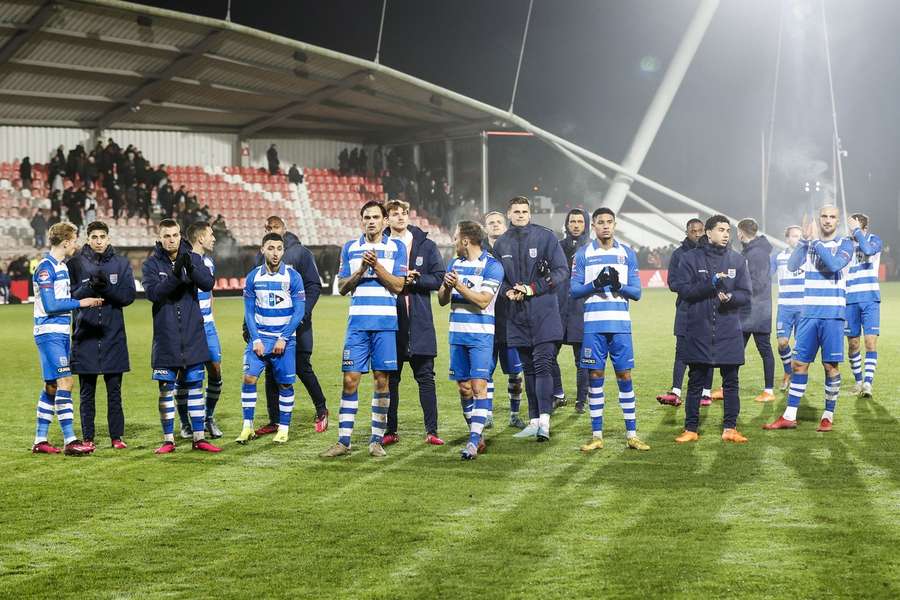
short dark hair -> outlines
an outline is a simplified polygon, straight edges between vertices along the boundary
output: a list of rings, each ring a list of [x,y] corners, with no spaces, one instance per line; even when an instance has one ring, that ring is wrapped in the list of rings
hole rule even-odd
[[[90,236],[91,232],[99,230],[105,232],[107,235],[109,232],[109,228],[107,224],[101,221],[94,221],[87,225],[86,235]]]
[[[607,207],[599,207],[593,211],[591,218],[592,222],[600,215],[605,214],[612,216],[615,221],[615,212],[611,209]]]
[[[387,217],[387,211],[385,208],[384,204],[375,200],[371,200],[363,204],[359,212],[360,217],[364,217],[363,216],[366,210],[370,208],[375,207],[379,208],[383,217]]]
[[[738,222],[737,227],[745,234],[749,236],[755,236],[759,229],[758,223],[754,219],[750,218],[745,218]]]
[[[516,205],[520,205],[522,204],[527,205],[530,209],[531,204],[530,200],[524,196],[516,196],[508,201],[508,209],[512,208],[512,206]]]
[[[708,218],[705,223],[705,230],[709,231],[716,227],[720,223],[724,223],[728,224],[730,229],[730,220],[725,216],[720,214],[716,214]]]
[[[265,234],[262,240],[261,246],[263,246],[269,241],[278,241],[284,243],[283,236],[273,232]]]
[[[457,227],[461,238],[467,238],[472,242],[482,246],[484,236],[484,232],[480,224],[476,222],[468,220],[465,220],[458,223]]]
[[[195,243],[203,231],[211,228],[211,226],[208,222],[204,221],[199,221],[191,224],[188,228],[186,233],[188,240],[191,244]]]
[[[177,227],[180,229],[180,226],[176,220],[169,218],[165,218],[167,219],[163,219],[159,222],[158,229]]]
[[[868,216],[862,213],[855,213],[851,215],[851,218],[854,218],[858,220],[862,229],[867,229],[869,220]]]
[[[697,223],[701,225],[703,225],[704,224],[702,220],[698,218],[695,217],[688,220],[685,226],[686,230],[690,228],[692,224]]]

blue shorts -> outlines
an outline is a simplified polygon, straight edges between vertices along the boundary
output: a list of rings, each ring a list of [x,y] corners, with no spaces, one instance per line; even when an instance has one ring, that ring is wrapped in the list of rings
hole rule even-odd
[[[177,376],[180,369],[160,368],[153,368],[152,380],[168,382],[176,382],[176,380],[183,382],[190,382],[203,381],[205,373],[204,364],[189,365],[184,371],[182,378],[179,379]]]
[[[796,337],[796,329],[801,317],[802,306],[786,306],[780,305],[777,307],[776,328],[778,338],[790,338],[792,334]]]
[[[69,360],[70,346],[70,339],[68,335],[45,334],[35,338],[42,369],[42,376],[45,381],[54,381],[58,379],[72,376]]]
[[[860,337],[860,330],[865,335],[879,335],[880,331],[880,302],[868,302],[864,303],[847,304],[845,311],[845,327],[844,331],[847,337]]]
[[[264,354],[261,358],[254,352],[252,342],[248,343],[244,356],[243,367],[244,374],[258,378],[268,363],[272,366],[275,381],[280,384],[293,384],[296,378],[296,340],[292,338],[287,341],[284,351],[281,355],[276,355],[271,352],[278,338],[269,336],[260,336],[264,347]]]
[[[821,347],[822,362],[835,363],[843,362],[844,341],[843,332],[844,321],[836,319],[801,318],[797,327],[794,351],[794,360],[804,363],[812,363],[815,359],[818,351]]]
[[[208,361],[216,363],[221,363],[222,359],[222,354],[221,345],[214,322],[209,322],[204,325],[210,357]]]
[[[584,337],[580,367],[591,370],[604,370],[608,355],[612,359],[614,371],[620,372],[632,369],[634,365],[634,357],[631,333],[585,333]]]
[[[486,381],[491,380],[493,361],[493,345],[487,346],[467,346],[450,344],[450,358],[449,379],[453,381],[467,381],[473,379],[482,379]]]
[[[517,375],[523,371],[523,367],[521,361],[518,351],[515,347],[511,347],[504,344],[494,344],[492,352],[492,356],[489,381],[491,380],[499,359],[500,366],[503,373],[509,375]]]
[[[365,373],[369,371],[370,361],[372,370],[379,371],[396,371],[398,367],[397,362],[396,331],[391,330],[373,331],[353,330],[347,329],[342,358],[342,371]]]

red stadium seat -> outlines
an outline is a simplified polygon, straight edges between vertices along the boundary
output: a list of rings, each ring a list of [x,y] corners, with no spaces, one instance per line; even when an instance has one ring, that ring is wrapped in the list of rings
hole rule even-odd
[[[242,282],[237,279],[232,277],[228,281],[228,289],[233,290],[238,290],[243,288]]]

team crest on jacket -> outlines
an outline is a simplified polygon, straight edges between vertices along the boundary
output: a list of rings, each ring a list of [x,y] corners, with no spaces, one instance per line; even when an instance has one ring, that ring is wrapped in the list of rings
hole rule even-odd
[[[416,257],[415,265],[420,268],[423,264],[423,257],[421,256],[417,256],[419,257]]]
[[[529,248],[529,256],[532,258],[536,258],[537,256],[537,249],[535,248]]]
[[[109,280],[110,284],[115,285],[117,284],[118,280],[118,273],[110,273],[109,276]]]
[[[736,276],[736,269],[732,268],[729,268],[727,274],[728,278],[735,278]]]

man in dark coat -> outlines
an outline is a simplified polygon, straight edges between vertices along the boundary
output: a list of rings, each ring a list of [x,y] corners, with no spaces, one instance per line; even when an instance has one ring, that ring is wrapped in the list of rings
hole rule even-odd
[[[122,309],[134,302],[136,290],[131,265],[126,257],[118,255],[110,244],[108,226],[99,220],[87,225],[88,242],[68,263],[73,298],[101,297],[105,300],[101,306],[75,310],[70,364],[73,372],[79,375],[80,395],[80,414],[83,440],[92,444],[95,436],[95,397],[98,375],[103,375],[107,393],[107,417],[109,433],[113,449],[123,449],[127,447],[122,438],[124,434],[124,418],[121,395],[122,373],[130,371],[129,358],[123,313]]]
[[[507,345],[506,326],[509,300],[505,295],[497,293],[495,301],[495,325],[493,357],[491,372],[491,378],[488,383],[488,398],[493,406],[494,393],[495,389],[493,377],[498,363],[504,374],[508,376],[507,390],[509,401],[509,426],[524,429],[527,425],[521,418],[519,414],[523,383],[521,359],[516,348]],[[499,255],[494,253],[494,244],[507,230],[506,216],[497,211],[493,211],[485,215],[485,230],[487,234],[487,246],[496,259],[500,260]],[[486,428],[491,427],[493,423],[493,416],[491,412]]]
[[[758,224],[754,219],[748,218],[740,221],[737,226],[739,239],[742,243],[742,254],[746,259],[751,279],[753,293],[750,304],[743,307],[741,311],[741,320],[745,346],[751,335],[762,359],[764,374],[764,390],[754,399],[758,402],[771,402],[775,400],[774,391],[774,373],[775,367],[773,350],[771,344],[772,304],[771,275],[771,258],[773,247],[764,235],[758,235]]]
[[[723,441],[744,443],[748,439],[737,431],[736,424],[740,409],[738,370],[744,362],[744,347],[740,316],[741,308],[749,303],[752,295],[750,274],[744,256],[728,248],[731,227],[728,218],[722,215],[714,215],[706,221],[704,229],[709,243],[687,252],[681,257],[676,271],[670,273],[670,286],[677,293],[682,304],[684,324],[690,335],[679,336],[676,351],[678,358],[689,366],[688,388],[684,432],[674,440],[679,444],[698,440],[699,411],[702,388],[712,369],[719,368],[723,381],[724,396]]]
[[[32,228],[34,233],[34,248],[43,249],[46,244],[46,236],[48,228],[47,220],[44,216],[43,209],[38,209],[30,222]]]
[[[555,235],[550,229],[531,223],[530,201],[521,195],[509,200],[507,214],[511,227],[494,244],[494,254],[498,255],[504,269],[504,281],[499,291],[510,300],[507,322],[507,345],[517,348],[524,367],[526,392],[528,397],[530,423],[516,437],[535,437],[540,442],[549,441],[553,393],[552,364],[556,354],[556,344],[563,340],[563,330],[559,312],[557,289],[566,279],[568,272],[564,254]]]
[[[398,427],[399,388],[404,363],[409,363],[418,386],[420,404],[422,408],[425,431],[425,442],[432,445],[444,445],[443,440],[438,435],[438,415],[434,368],[434,360],[437,354],[437,345],[431,306],[431,293],[440,289],[446,270],[436,244],[427,237],[427,233],[417,227],[409,225],[409,205],[406,201],[394,200],[388,202],[385,207],[388,213],[388,226],[383,233],[403,242],[407,250],[406,264],[408,268],[403,291],[397,298],[398,330],[396,338],[398,363],[396,371],[389,372],[389,388],[390,400],[383,446],[399,442]]]
[[[284,220],[277,216],[270,216],[265,223],[265,232],[281,235],[284,241],[284,252],[282,263],[291,267],[301,275],[306,295],[303,321],[296,331],[297,342],[296,353],[296,373],[310,396],[315,408],[316,414],[314,425],[316,432],[321,433],[328,429],[328,412],[325,397],[311,362],[313,346],[312,312],[321,294],[321,280],[312,252],[301,244],[296,235],[286,231]],[[266,381],[265,385],[269,423],[254,432],[259,436],[277,433],[279,420],[278,385],[272,368],[270,364],[266,368]],[[266,261],[260,252],[255,263],[260,267]]]
[[[268,166],[268,170],[270,175],[274,175],[278,173],[280,163],[279,160],[276,144],[271,144],[266,153]]]
[[[294,162],[288,172],[288,180],[291,184],[298,185],[302,183],[304,177],[295,163]]]
[[[584,332],[584,306],[585,298],[572,298],[569,293],[571,271],[575,255],[579,248],[590,242],[590,235],[587,226],[589,219],[585,210],[578,208],[568,211],[565,223],[565,236],[560,242],[569,270],[566,281],[561,285],[558,294],[561,317],[564,331],[563,344],[572,346],[576,371],[576,400],[575,409],[577,413],[583,414],[588,392],[588,370],[580,368],[581,351]],[[558,360],[554,364],[554,394],[556,398],[562,398],[562,405],[565,401],[562,381]]]
[[[25,189],[31,190],[32,184],[32,166],[30,162],[30,157],[25,156],[19,166],[19,172],[22,188]]]
[[[189,244],[182,239],[179,225],[171,219],[163,219],[159,225],[159,241],[142,267],[142,283],[147,297],[153,304],[153,339],[151,355],[152,379],[159,381],[159,409],[165,442],[156,451],[159,455],[175,451],[174,432],[175,402],[174,393],[176,380],[187,389],[194,449],[209,452],[220,452],[219,448],[205,440],[205,407],[203,401],[204,364],[210,357],[197,290],[211,291],[214,285],[213,275],[203,263],[201,256],[192,252]]]
[[[704,222],[697,218],[692,218],[687,221],[685,232],[685,237],[680,246],[674,250],[670,258],[668,272],[670,274],[677,270],[681,259],[684,254],[698,247],[704,234]],[[657,401],[663,404],[679,407],[682,402],[682,385],[686,366],[676,355],[673,366],[672,385],[669,391],[657,396]],[[680,298],[676,295],[675,307],[674,332],[676,339],[676,347],[679,336],[686,335]],[[712,378],[704,387],[701,396],[701,405],[711,405],[711,392]],[[671,277],[669,277],[669,289],[674,292],[671,283]]]

